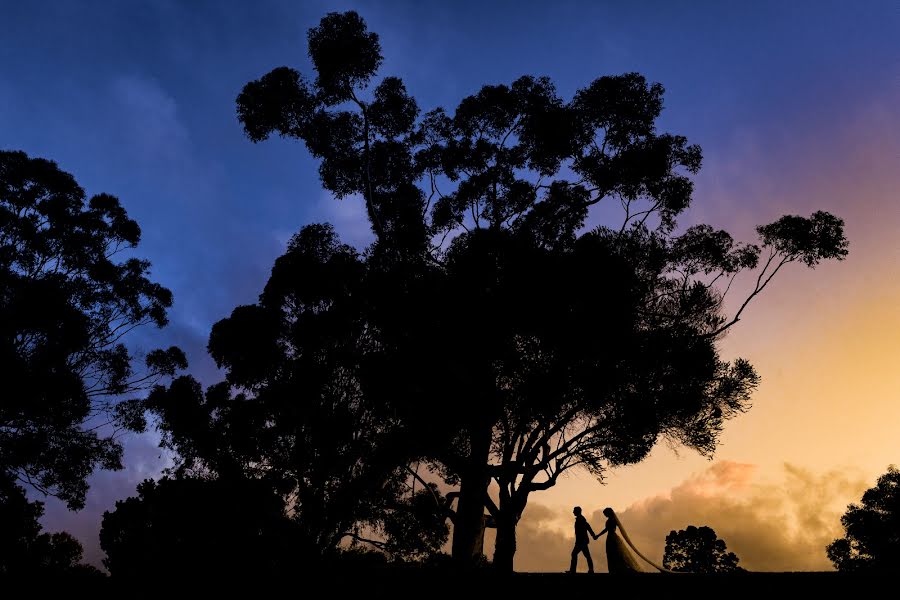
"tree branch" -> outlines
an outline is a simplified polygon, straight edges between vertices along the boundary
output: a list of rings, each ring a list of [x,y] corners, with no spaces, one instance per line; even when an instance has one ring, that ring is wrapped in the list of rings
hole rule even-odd
[[[781,259],[768,277],[764,281],[762,278],[777,253],[773,251],[766,263],[757,280],[755,288],[744,301],[732,319],[712,332],[704,335],[704,337],[714,337],[724,332],[738,322],[742,313],[752,300],[763,290],[782,267],[793,260],[791,256],[786,255]]]

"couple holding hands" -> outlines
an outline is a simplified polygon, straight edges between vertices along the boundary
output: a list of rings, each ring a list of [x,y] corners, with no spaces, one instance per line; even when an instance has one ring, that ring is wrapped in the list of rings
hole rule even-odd
[[[608,567],[609,573],[617,573],[640,572],[639,565],[626,546],[626,542],[634,549],[637,554],[649,562],[631,543],[612,508],[606,507],[602,512],[607,518],[605,527],[599,534],[595,534],[587,520],[582,514],[582,508],[577,506],[572,510],[575,517],[575,545],[572,551],[570,568],[569,573],[576,573],[578,554],[583,553],[586,559],[589,573],[593,573],[593,563],[588,547],[591,536],[595,540],[605,534],[607,535],[606,548]],[[661,570],[665,570],[658,566],[651,562],[656,567]],[[616,532],[621,529],[621,536]]]

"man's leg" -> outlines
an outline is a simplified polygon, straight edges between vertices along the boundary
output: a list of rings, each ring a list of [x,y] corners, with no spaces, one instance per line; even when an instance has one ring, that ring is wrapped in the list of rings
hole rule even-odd
[[[583,552],[587,562],[589,574],[594,572],[592,558],[589,551],[589,546],[585,545],[583,548]]]
[[[570,573],[575,573],[577,566],[577,560],[578,554],[581,550],[581,548],[577,543],[572,551],[571,556]]]

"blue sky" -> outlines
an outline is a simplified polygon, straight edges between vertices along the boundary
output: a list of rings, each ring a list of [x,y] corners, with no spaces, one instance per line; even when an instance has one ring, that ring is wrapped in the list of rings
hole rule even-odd
[[[758,185],[744,158],[761,169],[800,163],[799,154],[818,144],[833,144],[858,115],[884,109],[889,125],[897,125],[900,6],[895,1],[837,2],[595,2],[255,2],[94,1],[25,2],[0,0],[0,146],[55,160],[89,192],[116,194],[144,230],[140,254],[152,260],[154,277],[176,294],[169,328],[132,339],[137,347],[178,344],[187,350],[195,372],[209,384],[217,373],[204,351],[210,326],[238,305],[254,301],[289,236],[307,222],[332,220],[346,241],[363,245],[369,237],[360,205],[332,200],[317,181],[316,166],[300,143],[277,139],[254,145],[244,138],[235,116],[234,100],[244,83],[284,64],[309,72],[305,34],[325,12],[355,8],[381,38],[385,60],[380,74],[401,76],[424,110],[440,105],[450,107],[485,83],[508,83],[522,74],[549,75],[565,98],[600,75],[638,71],[667,88],[662,127],[702,145],[706,161],[698,181],[696,218],[750,230],[741,216],[765,218],[792,209]],[[96,534],[100,513],[131,492],[138,480],[157,473],[161,463],[152,435],[129,439],[126,472],[96,475],[86,511],[72,515],[51,500],[45,521],[51,529],[67,528],[82,537],[89,560],[98,561]],[[716,201],[716,192],[726,189],[729,200]]]

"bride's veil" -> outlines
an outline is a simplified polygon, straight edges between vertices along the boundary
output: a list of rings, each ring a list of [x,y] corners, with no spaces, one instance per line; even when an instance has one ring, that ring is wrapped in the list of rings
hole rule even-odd
[[[661,572],[670,573],[678,573],[678,572],[667,569],[647,558],[644,554],[640,552],[630,539],[617,514],[610,508],[620,533],[622,537],[631,549],[642,559]]]

